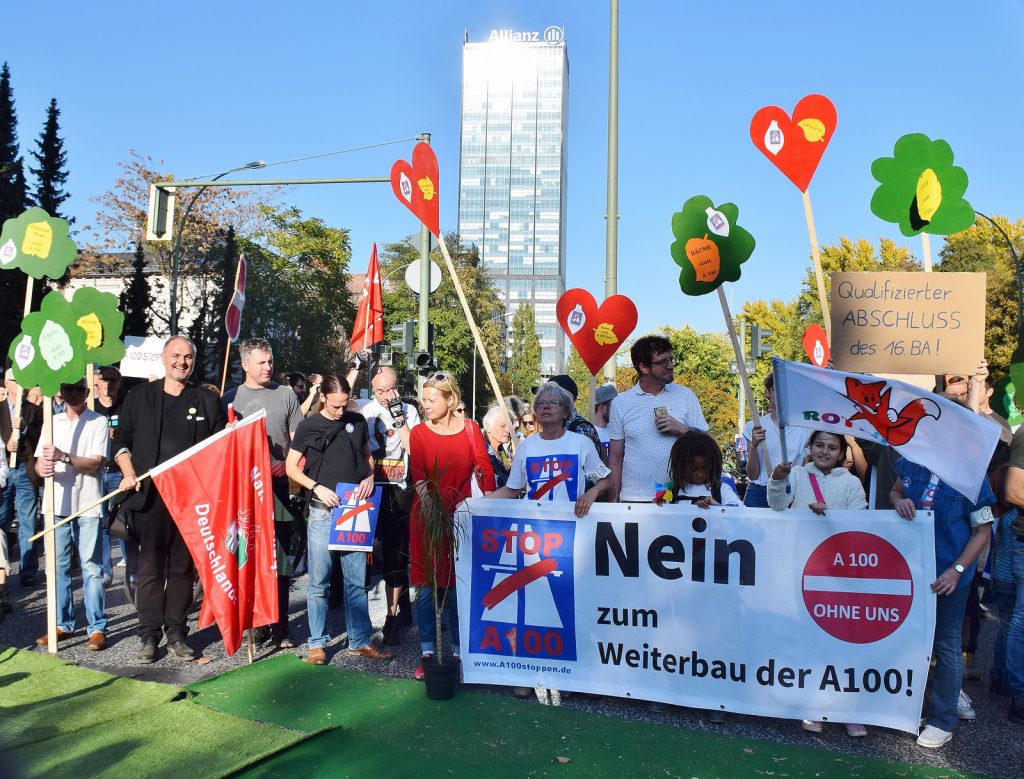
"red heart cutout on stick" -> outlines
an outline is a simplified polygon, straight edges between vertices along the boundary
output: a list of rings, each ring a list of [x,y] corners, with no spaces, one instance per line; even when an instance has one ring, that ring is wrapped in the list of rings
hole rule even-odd
[[[794,108],[792,118],[781,108],[769,105],[757,111],[751,120],[750,135],[754,145],[802,191],[806,191],[824,152],[834,133],[837,122],[837,113],[835,107],[827,97],[819,94],[812,94],[801,99]]]
[[[830,360],[830,351],[825,331],[820,324],[812,324],[805,329],[802,341],[804,350],[812,364],[818,367],[825,367]]]
[[[598,306],[593,296],[583,288],[568,289],[559,299],[556,308],[557,319],[591,373],[595,377],[637,326],[638,314],[635,304],[626,296],[616,294],[606,299]]]
[[[398,160],[392,166],[390,176],[391,184],[396,197],[420,219],[434,235],[439,236],[439,178],[437,158],[430,145],[421,141],[414,147],[411,165],[404,160]]]

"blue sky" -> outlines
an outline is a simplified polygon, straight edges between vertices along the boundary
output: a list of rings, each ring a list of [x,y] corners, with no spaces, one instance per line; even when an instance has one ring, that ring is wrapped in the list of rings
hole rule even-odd
[[[620,165],[619,292],[630,296],[640,308],[639,330],[688,323],[701,330],[724,329],[716,295],[693,299],[680,294],[670,253],[670,216],[694,193],[739,205],[739,222],[757,238],[757,249],[728,291],[736,311],[747,298],[792,297],[810,257],[800,192],[752,146],[749,119],[763,105],[776,104],[789,111],[804,94],[823,92],[838,106],[838,128],[810,187],[820,242],[847,237],[895,238],[919,255],[920,243],[870,214],[871,161],[891,154],[896,138],[913,131],[948,140],[970,179],[967,196],[977,210],[1020,217],[1021,131],[1024,122],[1019,51],[1024,5],[1020,0],[837,3],[663,2],[632,0],[620,9]],[[429,0],[370,3],[246,0],[208,3],[48,2],[45,19],[31,3],[5,6],[2,57],[11,66],[21,142],[26,151],[40,131],[49,98],[57,97],[71,173],[69,211],[83,225],[91,223],[97,207],[88,199],[110,188],[131,148],[164,161],[179,178],[214,173],[257,159],[275,161],[432,132],[441,168],[441,228],[456,229],[461,55],[464,30],[472,41],[486,40],[491,29],[541,30],[552,24],[564,26],[569,62],[567,282],[604,297],[608,4],[602,0]],[[397,241],[418,227],[385,185],[303,187],[286,194],[286,201],[353,233],[354,271],[363,271],[371,242]],[[268,169],[266,177],[386,176],[392,161],[411,152],[411,144]]]

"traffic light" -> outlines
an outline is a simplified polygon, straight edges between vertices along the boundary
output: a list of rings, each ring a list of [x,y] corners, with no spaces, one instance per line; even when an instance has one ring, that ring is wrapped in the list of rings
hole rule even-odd
[[[751,325],[751,341],[750,354],[752,358],[758,358],[768,353],[772,348],[771,344],[765,342],[773,336],[773,331],[756,325]]]
[[[427,350],[408,351],[408,369],[419,372],[427,372],[440,370],[440,363],[434,359],[434,327],[431,322],[428,326],[428,339]]]
[[[147,222],[146,240],[153,241],[165,241],[172,239],[173,229],[173,216],[175,204],[175,190],[149,185],[149,206]]]
[[[415,343],[415,321],[407,321],[400,324],[391,326],[391,330],[394,335],[391,343],[392,351],[399,351],[405,354],[410,354],[413,352]]]

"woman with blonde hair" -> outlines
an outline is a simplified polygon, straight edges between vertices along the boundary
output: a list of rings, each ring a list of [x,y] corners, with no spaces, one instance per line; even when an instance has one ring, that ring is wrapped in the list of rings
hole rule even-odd
[[[437,373],[425,380],[422,392],[422,422],[410,431],[410,467],[415,490],[410,515],[410,582],[417,587],[416,612],[421,644],[422,660],[414,675],[416,679],[423,679],[423,660],[436,653],[432,584],[437,583],[439,601],[447,611],[454,655],[459,656],[454,564],[450,549],[430,555],[425,547],[424,503],[430,511],[433,502],[441,500],[445,515],[452,517],[461,501],[472,496],[474,478],[484,493],[495,490],[493,471],[482,434],[476,423],[454,413],[461,399],[459,388],[449,373]]]

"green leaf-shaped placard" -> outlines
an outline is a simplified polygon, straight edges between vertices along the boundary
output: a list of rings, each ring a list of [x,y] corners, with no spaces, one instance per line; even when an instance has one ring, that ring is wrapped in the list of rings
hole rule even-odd
[[[697,195],[684,202],[683,210],[672,215],[672,229],[675,239],[670,248],[673,259],[682,269],[679,276],[680,288],[685,294],[699,296],[713,291],[726,281],[737,281],[741,274],[740,265],[748,259],[754,251],[755,241],[752,235],[738,225],[738,207],[730,202],[715,207],[709,197]]]
[[[7,270],[19,269],[39,280],[45,276],[56,279],[63,276],[68,266],[76,259],[76,246],[68,234],[68,223],[63,219],[52,217],[43,209],[33,206],[17,217],[5,221],[0,236],[0,268]]]
[[[45,396],[53,396],[59,389],[61,383],[74,383],[83,377],[86,363],[85,332],[76,322],[77,318],[71,305],[59,291],[52,291],[43,298],[39,311],[31,313],[22,320],[20,333],[11,344],[9,353],[15,378],[19,385],[26,388],[38,385]]]
[[[76,317],[76,322],[85,334],[86,363],[103,364],[110,364],[121,360],[125,353],[125,347],[120,339],[124,321],[124,314],[118,310],[119,298],[111,293],[103,292],[91,287],[82,287],[77,290],[72,298],[71,305]]]
[[[894,149],[894,156],[876,159],[871,166],[872,175],[880,184],[873,194],[870,205],[872,213],[885,221],[897,223],[903,236],[912,236],[922,232],[944,235],[960,232],[972,226],[975,221],[974,209],[964,196],[968,183],[967,173],[961,168],[953,165],[953,151],[945,140],[931,140],[923,134],[908,134],[897,140]]]

